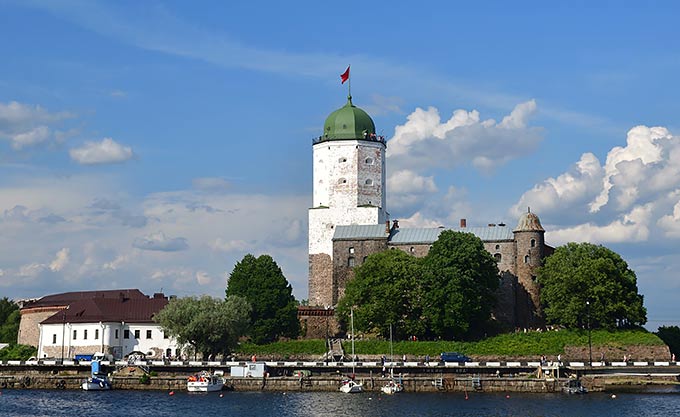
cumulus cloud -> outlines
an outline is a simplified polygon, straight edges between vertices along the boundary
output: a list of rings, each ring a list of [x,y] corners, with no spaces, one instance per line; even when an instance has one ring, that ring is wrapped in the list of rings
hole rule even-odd
[[[448,120],[442,122],[439,112],[436,108],[430,107],[426,110],[418,108],[408,116],[405,124],[396,127],[394,136],[389,140],[387,154],[391,166],[399,170],[410,169],[418,171],[436,166],[450,169],[470,163],[479,170],[485,172],[493,171],[496,167],[532,152],[542,139],[541,129],[528,127],[528,121],[537,108],[535,100],[531,100],[517,105],[514,110],[499,123],[491,119],[481,121],[479,111],[456,110]]]
[[[406,169],[393,172],[387,179],[387,185],[389,202],[388,206],[398,210],[403,210],[415,207],[420,204],[425,196],[436,193],[438,190],[433,176],[427,176],[421,175],[411,170]]]
[[[421,212],[417,212],[408,218],[399,219],[399,223],[400,227],[419,228],[432,228],[436,227],[443,226],[441,223],[436,220],[425,218]]]
[[[58,251],[54,260],[49,264],[49,269],[54,272],[58,272],[62,270],[66,265],[69,261],[69,256],[70,252],[69,248],[63,248]]]
[[[124,162],[130,159],[134,156],[132,149],[122,145],[109,138],[105,138],[100,142],[86,142],[82,147],[74,148],[69,151],[71,158],[78,163],[84,165],[92,165],[118,163]]]
[[[17,150],[58,140],[59,133],[53,131],[50,127],[63,120],[74,117],[71,113],[65,112],[56,113],[50,112],[39,106],[32,106],[12,101],[7,104],[0,102],[0,139],[8,140],[13,149]]]
[[[589,241],[594,243],[647,241],[652,235],[674,238],[680,237],[680,155],[680,138],[671,134],[665,127],[636,126],[627,132],[626,145],[612,148],[608,153],[603,166],[592,153],[585,153],[571,169],[555,178],[548,178],[523,194],[511,210],[515,216],[529,206],[552,224],[548,227],[550,239],[558,242],[577,241]]]
[[[160,251],[167,252],[172,252],[185,250],[189,248],[189,246],[186,238],[181,237],[173,238],[169,238],[162,232],[156,232],[142,238],[135,239],[133,243],[133,247],[144,250]]]
[[[196,282],[200,285],[202,286],[211,284],[212,280],[208,273],[204,271],[197,271],[195,275]]]

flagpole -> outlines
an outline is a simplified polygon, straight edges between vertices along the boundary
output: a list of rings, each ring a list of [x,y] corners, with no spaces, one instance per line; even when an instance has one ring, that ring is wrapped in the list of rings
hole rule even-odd
[[[350,101],[350,103],[352,98],[351,93],[351,71],[349,75],[348,73],[348,98]],[[349,69],[351,65],[347,67]]]

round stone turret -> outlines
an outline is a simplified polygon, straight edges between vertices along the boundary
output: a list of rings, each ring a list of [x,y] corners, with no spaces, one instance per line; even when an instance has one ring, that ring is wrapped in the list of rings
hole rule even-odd
[[[520,217],[517,226],[512,232],[544,232],[544,230],[537,215],[533,213],[531,213],[530,209]]]
[[[327,118],[324,124],[324,131],[320,141],[338,140],[375,139],[375,126],[373,121],[369,115],[363,110],[353,105],[352,100],[350,95],[346,105],[330,114]]]

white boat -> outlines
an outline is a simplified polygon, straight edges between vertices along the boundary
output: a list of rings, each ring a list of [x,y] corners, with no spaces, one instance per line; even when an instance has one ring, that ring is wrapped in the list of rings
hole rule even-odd
[[[403,390],[403,385],[395,380],[391,380],[385,385],[381,388],[381,391],[386,394],[393,394],[404,391]]]
[[[211,373],[203,371],[200,373],[189,377],[187,383],[187,388],[189,392],[209,392],[222,391],[224,384],[224,380],[221,372]]]
[[[111,390],[111,385],[106,377],[98,376],[92,376],[82,383],[82,389],[88,391],[107,390]]]
[[[353,311],[351,309],[351,326],[352,348],[352,379],[345,380],[340,388],[340,391],[346,393],[359,393],[363,392],[363,385],[354,381],[355,369],[355,362],[354,339]]]
[[[390,370],[390,380],[382,388],[381,386],[381,391],[386,394],[393,394],[404,391],[403,384],[399,381],[394,378],[394,370],[392,367]],[[392,364],[393,348],[392,327],[390,323],[390,361]]]
[[[350,379],[343,382],[343,384],[340,388],[340,392],[341,391],[345,393],[359,393],[363,392],[363,388],[362,384],[358,383],[353,380]]]

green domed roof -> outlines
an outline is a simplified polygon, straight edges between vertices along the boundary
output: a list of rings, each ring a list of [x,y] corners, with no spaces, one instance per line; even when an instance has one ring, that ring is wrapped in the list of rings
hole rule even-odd
[[[369,115],[363,110],[353,105],[350,96],[346,105],[330,114],[327,118],[324,124],[324,130],[321,141],[332,140],[359,139],[368,139],[371,135],[375,136],[375,126],[373,121]]]

